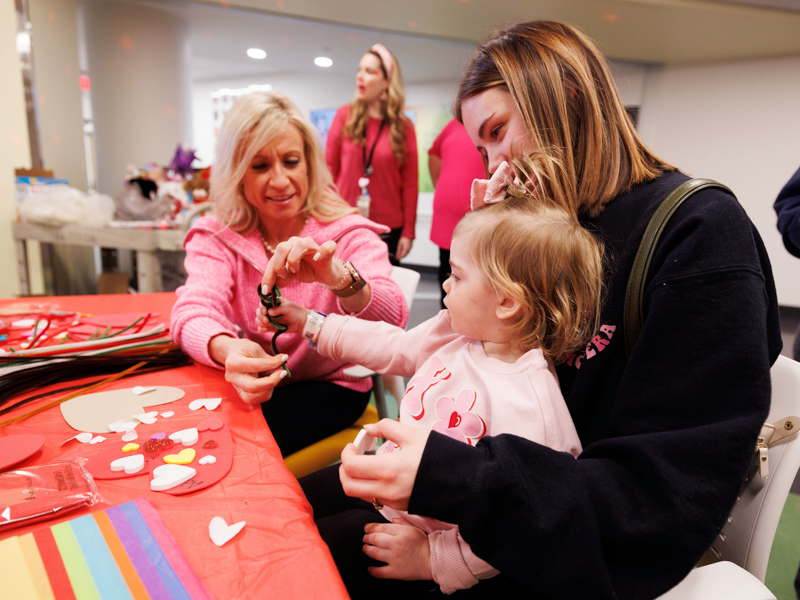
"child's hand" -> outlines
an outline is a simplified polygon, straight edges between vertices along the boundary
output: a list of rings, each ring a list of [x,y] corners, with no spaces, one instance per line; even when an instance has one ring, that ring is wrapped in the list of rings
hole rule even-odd
[[[369,573],[375,578],[406,580],[433,580],[430,562],[430,548],[427,535],[424,531],[410,524],[403,519],[397,518],[391,523],[370,523],[365,526],[365,531],[363,552],[369,557],[388,564],[381,567],[368,567]]]
[[[282,297],[280,307],[270,309],[270,315],[275,320],[288,326],[287,333],[302,333],[309,310]],[[275,328],[269,322],[267,315],[267,310],[263,305],[259,305],[255,319],[259,333],[275,332]]]

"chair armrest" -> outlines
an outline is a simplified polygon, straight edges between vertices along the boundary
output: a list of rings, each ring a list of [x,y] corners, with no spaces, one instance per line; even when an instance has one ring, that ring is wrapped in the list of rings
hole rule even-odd
[[[656,600],[706,600],[714,598],[723,598],[727,600],[776,600],[776,598],[764,584],[752,574],[731,562],[723,561],[716,563],[696,568],[681,582],[674,588]]]

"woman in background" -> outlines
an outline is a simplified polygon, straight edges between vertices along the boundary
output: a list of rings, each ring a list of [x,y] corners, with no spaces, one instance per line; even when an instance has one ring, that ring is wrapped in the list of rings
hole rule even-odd
[[[373,221],[388,226],[391,231],[381,236],[387,244],[391,262],[396,265],[411,249],[415,229],[418,186],[417,144],[413,125],[404,114],[404,96],[402,78],[396,58],[382,44],[375,44],[361,59],[356,80],[357,86],[354,102],[338,109],[328,134],[326,152],[326,161],[341,195],[354,207],[362,196],[368,196],[369,200],[367,216]]]

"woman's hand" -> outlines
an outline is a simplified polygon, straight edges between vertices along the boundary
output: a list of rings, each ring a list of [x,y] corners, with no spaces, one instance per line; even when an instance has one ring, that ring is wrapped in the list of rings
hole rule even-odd
[[[305,326],[307,316],[311,311],[284,298],[281,298],[279,307],[269,309],[269,315],[275,320],[287,326],[286,333],[302,333]],[[255,319],[259,333],[265,333],[277,331],[275,327],[269,323],[266,307],[262,303],[257,310]]]
[[[401,237],[398,242],[397,249],[395,255],[396,260],[400,260],[406,257],[412,248],[413,240],[409,238],[405,237]]]
[[[225,367],[225,379],[232,384],[244,402],[250,404],[259,404],[270,399],[277,383],[286,376],[286,371],[279,367],[288,360],[288,355],[271,356],[258,344],[251,340],[234,338],[227,335],[216,335],[209,343],[209,353],[212,359]],[[270,374],[259,378],[258,373],[275,370]]]
[[[358,455],[354,444],[348,444],[341,453],[340,479],[346,495],[363,499],[369,502],[378,502],[399,510],[407,510],[417,472],[430,432],[426,430],[401,424],[389,419],[383,419],[378,424],[364,425],[368,433],[375,437],[383,437],[399,446],[394,451],[376,455]]]
[[[294,280],[306,283],[318,282],[330,286],[335,286],[341,281],[343,274],[343,267],[340,262],[333,260],[337,242],[331,240],[319,245],[311,238],[290,237],[290,239],[277,245],[275,252],[268,264],[262,279],[262,293],[269,294],[276,282],[281,289]]]
[[[417,580],[433,580],[430,562],[430,547],[427,534],[422,530],[401,518],[395,518],[392,523],[370,523],[365,526],[364,544],[363,551],[369,557],[388,564],[380,567],[371,566],[367,568],[372,577],[410,581]]]

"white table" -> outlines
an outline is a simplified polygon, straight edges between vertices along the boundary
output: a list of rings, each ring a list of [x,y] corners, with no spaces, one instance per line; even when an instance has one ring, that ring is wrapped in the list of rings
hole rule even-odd
[[[156,250],[173,251],[182,251],[185,232],[180,230],[103,228],[86,227],[75,225],[69,225],[61,227],[50,227],[28,222],[12,221],[12,233],[16,246],[20,291],[22,295],[30,295],[30,285],[25,240],[35,240],[46,243],[82,246],[128,249],[136,252],[137,272],[140,293],[154,293],[162,291],[160,263],[156,254]]]

